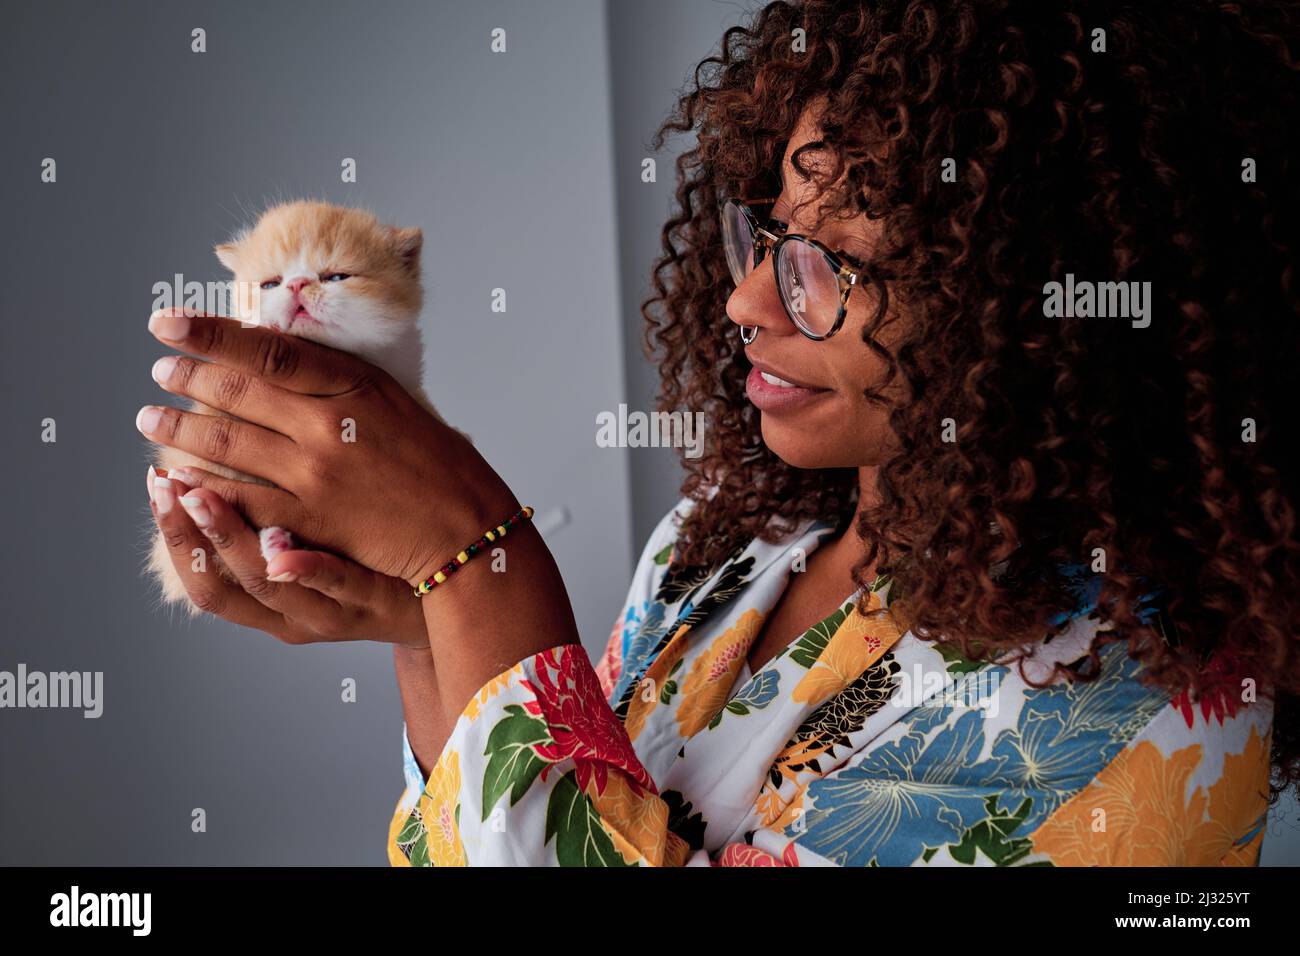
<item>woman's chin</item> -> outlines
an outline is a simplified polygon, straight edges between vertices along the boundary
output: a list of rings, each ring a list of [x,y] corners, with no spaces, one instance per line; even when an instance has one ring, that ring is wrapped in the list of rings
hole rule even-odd
[[[764,414],[761,421],[761,433],[764,444],[774,455],[791,467],[807,470],[852,468],[880,464],[895,448],[895,443],[890,440],[886,421],[845,417],[829,422],[809,422],[782,419]]]
[[[762,425],[762,438],[768,449],[781,460],[792,467],[809,470],[833,468],[854,467],[846,458],[843,445],[833,439],[828,440],[825,435],[793,428],[784,424],[770,424],[765,415]]]

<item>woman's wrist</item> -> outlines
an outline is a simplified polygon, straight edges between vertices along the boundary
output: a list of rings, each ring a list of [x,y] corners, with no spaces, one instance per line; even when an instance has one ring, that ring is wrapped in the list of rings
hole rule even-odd
[[[438,539],[428,541],[422,554],[415,557],[412,572],[403,576],[413,589],[443,567],[488,530],[496,527],[518,511],[520,504],[510,488],[493,473],[493,481],[485,482],[492,490],[484,492],[482,484],[478,493],[466,493],[446,498],[456,504],[447,506],[447,511],[454,511],[455,516],[450,518],[444,510],[442,524],[445,529]]]
[[[428,646],[418,649],[395,645],[393,650],[395,671],[401,700],[408,742],[422,773],[426,778],[439,756],[447,737],[444,709],[441,705],[433,659]]]
[[[551,647],[580,642],[570,601],[556,562],[534,525],[530,521],[504,539],[502,560],[478,560],[469,562],[448,581],[422,598],[432,655],[438,674],[439,694],[448,719],[453,725],[466,704],[481,687],[519,662]]]

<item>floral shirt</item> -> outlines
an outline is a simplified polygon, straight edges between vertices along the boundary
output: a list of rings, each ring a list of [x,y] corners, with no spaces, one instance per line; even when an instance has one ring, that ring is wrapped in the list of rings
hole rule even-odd
[[[407,786],[390,826],[388,856],[394,865],[1254,865],[1258,862],[1267,810],[1271,704],[1217,697],[1195,701],[1144,685],[1120,642],[1102,648],[1097,680],[1049,680],[1054,666],[1082,658],[1101,625],[1084,575],[1079,574],[1079,604],[1020,666],[970,662],[911,635],[883,579],[872,584],[864,613],[853,596],[752,675],[746,653],[793,571],[834,529],[813,521],[776,545],[754,540],[712,573],[669,568],[683,502],[661,521],[643,554],[602,660],[594,667],[580,644],[559,645],[520,662],[485,685],[466,706],[427,781],[405,745]]]

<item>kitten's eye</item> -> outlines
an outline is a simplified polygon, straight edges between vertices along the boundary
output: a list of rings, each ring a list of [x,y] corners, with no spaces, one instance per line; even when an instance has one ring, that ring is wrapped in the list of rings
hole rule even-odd
[[[269,290],[279,286],[281,280],[277,278],[264,281],[259,285],[262,290]]]
[[[322,281],[327,282],[333,282],[342,281],[350,277],[350,274],[335,272],[337,273],[329,273],[322,276]]]

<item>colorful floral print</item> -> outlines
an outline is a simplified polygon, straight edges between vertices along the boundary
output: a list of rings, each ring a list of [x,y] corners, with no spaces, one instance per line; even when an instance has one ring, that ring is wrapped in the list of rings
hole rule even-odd
[[[806,558],[834,529],[813,522],[776,544],[753,541],[713,572],[673,568],[670,561],[685,501],[659,524],[643,554],[626,601],[596,667],[580,645],[559,645],[515,665],[488,683],[468,704],[426,781],[406,746],[407,787],[390,827],[389,858],[396,865],[694,865],[739,866],[864,865],[1252,865],[1258,861],[1266,812],[1271,705],[1218,694],[1196,701],[1152,689],[1118,642],[1099,646],[1100,670],[1092,682],[1070,681],[1055,666],[1084,658],[1100,631],[1095,585],[1080,568],[1064,569],[1078,603],[1021,666],[969,661],[910,634],[904,601],[890,601],[888,580],[874,582],[861,609],[854,594],[753,675],[744,667],[748,651],[787,583],[797,556]]]

